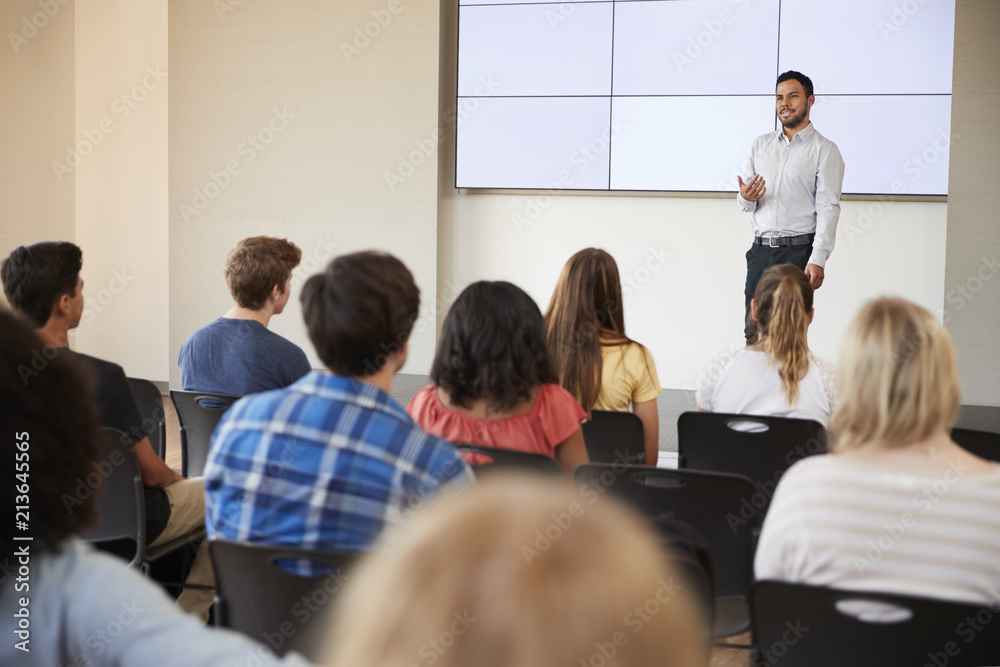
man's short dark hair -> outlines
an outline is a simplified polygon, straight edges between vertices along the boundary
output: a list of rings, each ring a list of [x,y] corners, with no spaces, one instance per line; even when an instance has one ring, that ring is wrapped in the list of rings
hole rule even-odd
[[[375,374],[383,367],[389,355],[400,350],[408,339],[419,311],[419,292],[411,273],[399,259],[387,253],[368,251],[345,255],[334,259],[323,272],[310,277],[302,289],[301,300],[307,331],[319,357],[327,368],[337,375],[363,377]]]
[[[0,562],[10,555],[18,544],[13,537],[30,535],[41,552],[55,549],[66,539],[91,523],[96,514],[92,494],[78,495],[76,490],[94,470],[90,465],[97,457],[97,410],[90,400],[93,378],[91,370],[67,355],[49,355],[42,340],[28,327],[29,323],[0,307],[0,396],[0,428],[4,435],[0,455],[3,459],[0,472]],[[22,470],[30,488],[30,532],[15,531],[15,506],[29,504],[16,496],[25,494],[15,470]],[[72,504],[65,504],[66,493],[72,495]],[[39,370],[38,359],[43,359],[45,366]],[[17,469],[15,461],[28,463]]]
[[[6,296],[11,306],[28,317],[37,328],[43,327],[48,320],[57,301],[64,295],[74,296],[82,266],[82,250],[70,242],[41,242],[26,246],[21,246],[12,251],[0,268],[0,275]]]
[[[490,409],[500,412],[514,407],[520,398],[530,402],[542,383],[557,383],[547,348],[543,317],[537,305],[528,294],[514,284],[502,281],[479,281],[466,288],[451,307],[444,322],[430,374],[433,383],[448,393],[451,404],[468,407],[470,401],[485,398]]]
[[[776,86],[784,81],[793,80],[798,81],[802,86],[807,98],[814,94],[813,84],[810,78],[799,72],[791,70],[779,75],[776,82]]]

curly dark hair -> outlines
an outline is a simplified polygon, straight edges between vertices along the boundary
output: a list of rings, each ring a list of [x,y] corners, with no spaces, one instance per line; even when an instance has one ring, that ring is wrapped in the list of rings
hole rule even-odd
[[[0,268],[0,276],[7,299],[13,308],[29,317],[36,329],[44,326],[52,313],[52,308],[62,295],[75,295],[82,264],[82,250],[70,242],[40,242],[26,246],[20,246],[12,251]]]
[[[500,412],[513,408],[520,399],[531,400],[540,384],[557,382],[547,349],[542,315],[537,305],[527,293],[512,283],[480,281],[466,288],[451,307],[445,319],[430,375],[434,384],[446,391],[453,405],[468,407],[468,401],[485,398],[489,409]]]
[[[366,251],[341,256],[330,262],[325,271],[309,278],[302,289],[301,298],[304,319],[310,339],[324,365],[335,374],[356,377],[370,376],[381,370],[389,356],[399,351],[408,340],[419,312],[419,291],[410,272],[398,258],[384,252]]]
[[[97,457],[98,419],[95,407],[90,400],[94,380],[93,371],[65,355],[48,354],[49,349],[24,321],[5,309],[0,309],[0,393],[0,429],[2,433],[0,475],[0,561],[8,559],[20,543],[13,540],[15,536],[31,535],[33,551],[55,550],[69,536],[79,532],[93,521],[96,509],[92,497],[75,502],[71,512],[64,505],[63,496],[72,492],[79,480],[89,472],[89,466]],[[16,506],[29,504],[29,533],[15,530]],[[18,495],[27,495],[31,503],[25,503]]]

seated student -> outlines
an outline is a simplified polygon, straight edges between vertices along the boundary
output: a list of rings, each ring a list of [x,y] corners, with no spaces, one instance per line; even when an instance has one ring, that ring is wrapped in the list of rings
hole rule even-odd
[[[578,513],[580,496],[560,483],[522,477],[488,480],[467,495],[437,502],[399,529],[385,535],[381,548],[362,558],[335,604],[325,663],[361,667],[434,663],[438,667],[495,667],[607,665],[618,667],[703,667],[707,666],[707,629],[699,626],[697,609],[650,527],[627,509],[607,499]],[[557,538],[540,544],[539,534],[552,534],[554,515],[572,523]]]
[[[838,368],[840,402],[833,420],[835,439],[833,454],[810,457],[793,465],[781,479],[767,515],[756,554],[755,569],[757,579],[775,579],[854,590],[888,592],[976,603],[992,601],[1000,588],[1000,466],[977,458],[948,437],[961,406],[957,363],[949,334],[927,310],[901,299],[880,299],[865,305],[843,340]]]
[[[375,252],[361,252],[335,258],[322,273],[310,277],[300,296],[309,336],[328,371],[313,371],[288,387],[243,397],[226,412],[215,432],[205,471],[208,534],[233,540],[326,550],[365,551],[385,526],[399,522],[404,513],[423,502],[424,496],[465,486],[474,480],[468,466],[448,442],[424,432],[389,394],[393,377],[407,361],[408,341],[419,307],[419,292],[408,269],[394,256]],[[296,567],[303,574],[320,571],[311,565]]]
[[[696,394],[698,411],[747,414],[810,419],[828,425],[836,403],[835,373],[832,364],[816,357],[809,351],[807,334],[814,315],[813,290],[805,273],[793,264],[771,266],[763,272],[751,303],[751,317],[756,321],[757,337],[755,341],[717,357],[699,384]]]
[[[55,665],[188,667],[245,664],[268,665],[306,665],[299,655],[289,655],[279,663],[268,650],[236,632],[203,627],[195,618],[178,610],[163,590],[117,558],[95,550],[76,536],[96,518],[94,496],[81,497],[73,512],[67,512],[62,496],[94,471],[97,460],[97,408],[88,398],[93,382],[100,378],[80,355],[58,355],[41,371],[25,380],[18,369],[33,368],[33,358],[45,344],[24,323],[5,310],[0,310],[0,427],[5,435],[0,490],[0,563],[5,574],[0,579],[0,664],[27,667],[49,667]],[[27,483],[30,508],[27,530],[17,529],[15,511]],[[25,483],[15,477],[15,461],[26,477]],[[31,574],[25,578],[16,574],[25,563]],[[27,535],[32,541],[16,540]]]
[[[83,311],[82,251],[76,245],[66,242],[44,242],[16,248],[3,263],[0,274],[8,301],[15,310],[28,318],[47,347],[57,350],[60,357],[78,358],[93,369],[97,378],[92,395],[99,408],[102,425],[120,430],[132,443],[138,459],[145,491],[146,531],[149,546],[155,546],[186,534],[204,523],[204,494],[202,478],[186,479],[168,467],[156,453],[141,429],[142,420],[122,367],[111,362],[68,350],[68,332],[79,325]],[[180,606],[207,619],[213,598],[212,591],[186,588],[178,599]],[[202,545],[187,578],[187,583],[211,586],[214,580],[206,546]],[[28,365],[24,371],[24,383],[28,385],[43,373]]]
[[[227,256],[225,271],[226,281],[236,305],[223,316],[190,334],[181,349],[178,361],[184,390],[209,392],[241,396],[288,386],[309,372],[311,368],[305,353],[296,345],[268,329],[271,317],[282,313],[290,297],[291,273],[301,260],[301,249],[286,240],[264,236],[243,239]]]
[[[555,458],[570,476],[579,464],[589,462],[580,424],[586,413],[573,396],[557,384],[545,344],[543,319],[537,305],[525,292],[511,283],[481,281],[471,285],[462,292],[447,314],[431,370],[432,383],[421,389],[410,402],[407,411],[423,428],[452,442],[528,451]]]
[[[658,458],[659,428],[656,396],[662,391],[652,357],[646,348],[625,335],[622,294],[617,264],[611,255],[601,249],[587,248],[573,255],[563,269],[545,316],[547,344],[561,385],[573,394],[589,414],[591,410],[627,411],[630,405],[643,424],[645,465],[655,466]]]

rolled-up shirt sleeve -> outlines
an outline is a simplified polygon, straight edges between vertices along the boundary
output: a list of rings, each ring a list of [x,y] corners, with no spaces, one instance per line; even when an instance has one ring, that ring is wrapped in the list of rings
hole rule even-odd
[[[813,250],[808,262],[823,267],[834,249],[837,225],[840,213],[840,201],[845,168],[845,164],[839,150],[835,144],[830,143],[824,147],[816,177],[816,232],[813,244]]]
[[[742,176],[744,183],[749,183],[756,174],[753,150],[751,148],[751,152],[747,160]],[[742,212],[753,212],[757,207],[757,201],[752,202],[743,198],[738,190],[736,193],[737,202]]]

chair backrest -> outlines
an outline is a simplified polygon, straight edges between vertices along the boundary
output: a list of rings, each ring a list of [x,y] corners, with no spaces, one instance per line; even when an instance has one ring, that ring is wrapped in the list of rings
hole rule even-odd
[[[769,501],[780,478],[793,463],[806,457],[827,452],[827,431],[821,423],[811,420],[779,417],[699,412],[683,412],[678,419],[678,441],[679,463],[680,468],[739,474],[749,477],[767,496]]]
[[[583,434],[590,462],[595,463],[613,463],[619,461],[638,465],[645,462],[644,430],[640,417],[630,412],[623,412],[592,410],[590,419],[582,424]]]
[[[584,499],[594,503],[602,493],[608,493],[630,504],[648,518],[655,519],[665,515],[690,525],[704,538],[710,551],[714,572],[716,596],[746,595],[752,580],[752,565],[756,534],[762,516],[756,503],[761,503],[761,494],[745,476],[685,470],[674,470],[619,464],[586,464],[577,468],[575,478]]]
[[[348,577],[346,569],[361,555],[357,553],[317,551],[293,547],[240,543],[215,538],[209,544],[216,585],[215,619],[218,626],[231,628],[269,645],[280,655],[294,649],[315,661],[322,634],[329,628],[322,617]],[[331,572],[316,576],[300,576],[282,568],[281,561],[304,559],[329,566]]]
[[[186,477],[202,476],[208,456],[212,434],[227,409],[241,397],[237,396],[204,392],[198,392],[171,390],[170,395],[176,409],[180,428],[182,459],[182,475]]]
[[[1000,601],[979,605],[952,602],[892,594],[847,591],[774,581],[759,581],[752,586],[750,597],[754,646],[750,664],[776,664],[782,667],[813,667],[825,665],[850,665],[854,667],[908,667],[926,665],[965,667],[1000,664],[1000,631],[987,625],[1000,609]],[[851,614],[847,602],[860,600],[902,607],[907,618],[896,621],[867,622]]]
[[[951,438],[958,444],[967,450],[980,457],[989,460],[1000,462],[1000,434],[989,432],[958,428],[954,428],[951,432]]]
[[[82,533],[81,537],[89,542],[100,543],[116,542],[116,548],[122,542],[128,543],[131,565],[136,565],[144,561],[145,538],[145,510],[144,489],[137,456],[129,439],[118,430],[110,428],[100,428],[99,456],[87,475],[79,479],[72,493],[77,500],[83,500],[92,493],[96,495],[99,516],[96,524]],[[122,555],[120,549],[114,548],[115,553]],[[72,505],[64,499],[67,506]],[[131,542],[135,545],[133,553]]]
[[[463,443],[456,443],[455,448],[460,452],[464,452],[474,455],[467,458],[476,475],[502,470],[508,471],[513,470],[546,474],[562,474],[561,468],[555,460],[542,454],[515,450],[482,446]]]
[[[149,439],[154,451],[161,459],[165,459],[166,437],[166,426],[163,399],[159,389],[150,381],[137,378],[127,378],[135,401],[143,421],[142,430]]]

